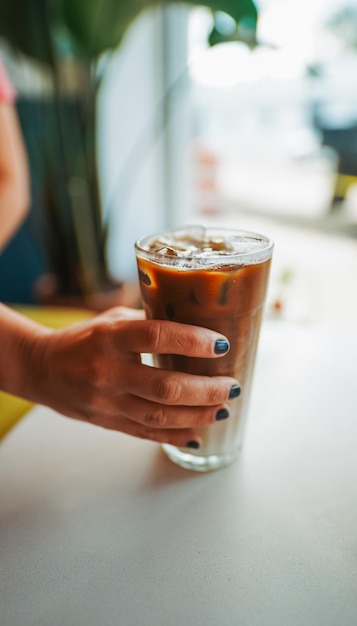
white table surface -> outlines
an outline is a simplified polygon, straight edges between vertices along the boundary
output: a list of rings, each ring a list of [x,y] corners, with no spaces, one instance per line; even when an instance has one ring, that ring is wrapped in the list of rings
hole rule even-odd
[[[157,445],[69,420],[43,407],[36,407],[0,445],[0,626],[239,626],[356,626],[357,615],[357,334],[325,328],[284,326],[268,322],[263,328],[244,451],[238,462],[228,468],[205,475],[185,471],[170,463]]]

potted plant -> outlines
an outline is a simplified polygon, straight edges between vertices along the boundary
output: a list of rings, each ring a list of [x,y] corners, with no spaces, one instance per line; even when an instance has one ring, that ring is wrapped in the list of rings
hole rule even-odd
[[[143,10],[153,6],[175,4],[174,0],[129,0],[101,0],[95,3],[84,0],[22,0],[20,20],[17,6],[3,0],[0,4],[0,34],[11,44],[12,48],[38,63],[43,75],[43,91],[30,98],[19,96],[18,110],[29,155],[31,171],[33,204],[30,217],[32,232],[47,262],[55,282],[50,289],[66,301],[83,296],[97,308],[103,308],[93,297],[120,287],[109,276],[106,255],[108,224],[103,221],[96,153],[96,105],[103,75],[101,62],[103,54],[120,46],[126,31]],[[234,18],[235,28],[229,33],[221,33],[217,22],[209,38],[212,45],[228,39],[240,39],[254,45],[257,16],[257,9],[251,0],[204,0],[199,3],[189,0],[190,5],[204,5],[215,11],[222,11]]]

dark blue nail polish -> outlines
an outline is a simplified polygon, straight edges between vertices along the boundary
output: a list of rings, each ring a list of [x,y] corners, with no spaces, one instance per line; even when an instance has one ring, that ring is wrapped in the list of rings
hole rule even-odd
[[[200,445],[198,441],[196,441],[192,440],[187,442],[186,447],[193,449],[198,449]]]
[[[226,340],[217,340],[215,343],[214,350],[215,354],[225,354],[229,349],[229,342]]]
[[[216,421],[218,421],[226,419],[229,417],[229,411],[225,408],[223,408],[218,410],[215,417]]]
[[[233,385],[230,390],[229,395],[229,399],[233,399],[238,397],[240,395],[241,391],[241,387],[238,385]]]

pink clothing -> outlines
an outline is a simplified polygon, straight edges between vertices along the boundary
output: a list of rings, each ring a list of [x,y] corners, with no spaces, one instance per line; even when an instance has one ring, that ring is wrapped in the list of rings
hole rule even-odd
[[[0,57],[0,102],[3,102],[12,104],[16,97],[16,92],[11,83],[9,79],[3,64]]]

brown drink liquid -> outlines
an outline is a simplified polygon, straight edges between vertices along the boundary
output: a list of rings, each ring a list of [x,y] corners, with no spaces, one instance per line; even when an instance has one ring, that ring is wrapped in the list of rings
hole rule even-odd
[[[225,375],[235,377],[241,385],[241,396],[229,402],[230,417],[224,421],[199,430],[202,443],[198,451],[163,446],[172,460],[186,467],[203,471],[225,465],[235,458],[241,446],[264,304],[266,295],[271,260],[272,242],[259,235],[225,229],[206,229],[199,227],[188,227],[179,230],[147,238],[136,244],[136,251],[143,302],[147,318],[169,320],[205,327],[220,332],[230,340],[230,351],[224,356],[217,359],[194,358],[177,355],[154,355],[154,364],[160,368],[200,375]]]

